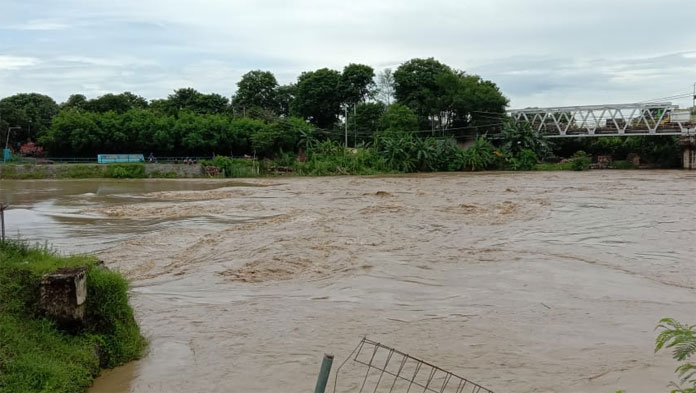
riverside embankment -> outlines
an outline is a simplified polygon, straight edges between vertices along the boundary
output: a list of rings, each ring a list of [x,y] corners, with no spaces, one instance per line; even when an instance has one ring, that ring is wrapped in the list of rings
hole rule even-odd
[[[203,176],[203,170],[200,164],[187,164],[150,163],[146,164],[23,164],[0,165],[0,179],[56,179],[122,177],[112,172],[114,167],[141,167],[142,177],[159,178],[195,178]]]

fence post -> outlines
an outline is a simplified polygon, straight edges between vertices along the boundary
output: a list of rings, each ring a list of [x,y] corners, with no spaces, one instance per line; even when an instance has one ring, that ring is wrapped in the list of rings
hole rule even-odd
[[[330,373],[334,356],[329,354],[324,354],[322,362],[315,389],[314,393],[325,393],[326,387]]]
[[[0,239],[3,243],[5,240],[5,228],[4,213],[5,209],[9,206],[2,204],[0,204],[0,217],[1,235]]]

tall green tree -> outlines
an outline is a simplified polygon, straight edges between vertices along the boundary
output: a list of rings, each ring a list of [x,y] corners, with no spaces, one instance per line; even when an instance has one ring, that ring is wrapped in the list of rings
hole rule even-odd
[[[377,99],[387,105],[391,105],[394,98],[394,80],[393,71],[389,68],[385,68],[382,72],[378,74],[377,78],[376,89],[376,93]]]
[[[434,115],[438,128],[463,127],[473,124],[483,127],[489,124],[501,124],[505,117],[505,108],[509,102],[494,83],[484,80],[476,75],[469,75],[461,71],[441,73],[436,79],[438,87],[437,95],[433,101],[434,105]]]
[[[375,86],[374,79],[375,74],[373,68],[369,66],[360,64],[350,64],[344,68],[341,77],[340,88],[342,91],[344,104],[351,107],[365,101]]]
[[[50,126],[53,117],[58,113],[59,107],[53,99],[45,95],[34,93],[20,93],[0,100],[0,135],[2,135],[2,147],[4,147],[5,137],[9,127],[21,127],[21,129],[14,129],[10,134],[10,144],[14,146],[29,139],[35,139],[43,136]]]
[[[350,134],[349,137],[354,138],[357,145],[358,140],[361,140],[371,139],[374,132],[379,129],[380,120],[386,111],[386,106],[380,102],[364,102],[356,105],[354,113],[348,116]]]
[[[228,98],[216,93],[212,93],[210,94],[203,94],[199,95],[196,110],[197,113],[210,114],[223,114],[228,112],[230,101]]]
[[[88,100],[85,95],[81,94],[72,94],[65,102],[60,105],[61,109],[71,108],[76,109],[85,109],[86,104]]]
[[[276,98],[278,106],[278,114],[285,117],[289,117],[291,113],[292,104],[295,98],[297,87],[295,84],[286,85],[278,86],[276,90]]]
[[[435,129],[443,129],[453,127],[464,127],[473,123],[484,126],[498,121],[491,122],[491,117],[502,117],[508,102],[494,83],[484,80],[478,76],[455,70],[432,58],[427,59],[413,59],[401,65],[394,73],[394,90],[397,101],[411,108],[419,117],[421,127],[429,127]]]
[[[343,95],[341,89],[341,72],[324,68],[315,71],[305,72],[300,75],[298,79],[295,95],[292,106],[292,112],[308,120],[317,126],[323,128],[329,128],[337,122],[343,100]]]
[[[196,89],[190,88],[181,88],[174,91],[174,93],[168,96],[167,100],[171,108],[175,110],[176,112],[184,110],[188,110],[196,112],[198,105],[198,101],[201,94]]]
[[[401,104],[405,105],[412,109],[420,118],[426,119],[438,113],[440,108],[438,107],[437,98],[441,95],[440,91],[442,84],[437,80],[445,75],[453,73],[452,69],[448,66],[432,58],[424,59],[420,59],[416,58],[408,61],[398,67],[394,73],[394,92],[396,100]]]
[[[229,99],[218,94],[203,94],[192,88],[183,88],[174,91],[174,93],[169,95],[167,99],[163,100],[154,100],[150,103],[150,107],[155,111],[171,115],[176,115],[182,111],[187,111],[200,114],[219,114],[227,112],[229,105]]]
[[[82,109],[83,109],[95,112],[104,112],[113,111],[119,113],[124,113],[129,110],[134,109],[142,109],[147,107],[148,103],[144,98],[129,92],[125,92],[120,94],[106,94],[97,98],[87,101],[81,104]],[[79,104],[81,97],[70,97]]]
[[[410,132],[418,130],[418,118],[412,110],[406,106],[397,103],[389,106],[380,118],[378,124],[381,131],[405,132]]]
[[[269,71],[253,70],[243,75],[241,80],[237,84],[237,92],[233,99],[233,106],[237,112],[248,110],[255,107],[262,108],[276,112],[279,112],[279,104],[277,100],[277,93],[278,83],[274,75]]]

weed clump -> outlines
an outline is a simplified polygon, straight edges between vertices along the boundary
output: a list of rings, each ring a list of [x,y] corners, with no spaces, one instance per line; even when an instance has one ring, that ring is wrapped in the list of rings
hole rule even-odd
[[[570,160],[571,165],[571,169],[576,171],[580,171],[589,170],[591,163],[591,158],[583,151],[577,151]]]
[[[121,275],[98,266],[95,258],[84,256],[62,257],[46,248],[31,247],[22,242],[0,242],[0,348],[0,391],[9,393],[30,392],[72,393],[85,391],[102,368],[111,368],[140,357],[146,344],[140,333],[131,308],[128,304],[127,282]],[[75,332],[69,333],[60,330],[54,322],[42,316],[38,309],[39,285],[41,276],[61,268],[87,266],[87,313],[84,326]]]

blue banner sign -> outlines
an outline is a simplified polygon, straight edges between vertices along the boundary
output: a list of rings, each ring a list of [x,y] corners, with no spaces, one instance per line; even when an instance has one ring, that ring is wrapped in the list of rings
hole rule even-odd
[[[98,154],[98,163],[102,164],[115,163],[131,163],[144,162],[144,154]]]

